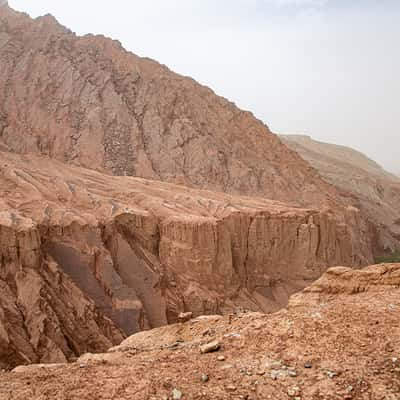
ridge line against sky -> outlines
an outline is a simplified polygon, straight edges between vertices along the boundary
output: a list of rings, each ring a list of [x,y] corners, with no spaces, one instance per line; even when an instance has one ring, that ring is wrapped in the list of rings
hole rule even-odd
[[[400,0],[231,0],[228,7],[226,0],[168,0],[134,1],[113,0],[55,2],[50,0],[9,0],[10,6],[35,16],[51,13],[63,24],[79,34],[100,33],[121,41],[125,48],[139,55],[149,57],[169,66],[174,71],[192,77],[233,101],[240,107],[251,111],[275,132],[284,134],[297,133],[309,135],[318,140],[350,146],[365,153],[391,171],[400,173],[400,166],[396,149],[400,147],[400,113],[397,108],[400,103],[400,51]]]

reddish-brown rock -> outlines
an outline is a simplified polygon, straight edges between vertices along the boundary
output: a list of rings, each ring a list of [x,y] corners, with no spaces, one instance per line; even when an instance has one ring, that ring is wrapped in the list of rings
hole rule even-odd
[[[37,293],[43,285],[41,294],[48,309],[64,306],[72,310],[84,301],[82,293],[96,304],[97,310],[113,321],[115,325],[127,333],[176,321],[180,312],[191,311],[195,315],[229,312],[241,308],[263,311],[272,311],[285,305],[290,294],[301,289],[314,280],[329,266],[344,265],[354,266],[367,264],[371,259],[369,236],[356,209],[348,208],[342,221],[332,212],[289,207],[281,203],[263,199],[239,197],[137,178],[116,177],[64,164],[47,158],[0,152],[0,196],[1,234],[0,247],[2,278],[13,291],[12,298],[27,302],[18,324],[22,327],[26,318],[36,325],[42,323],[35,316],[35,298],[41,298]],[[85,299],[91,312],[76,325],[90,326],[94,336],[110,337],[111,327],[106,331],[94,323],[100,319]],[[28,280],[36,283],[32,289],[37,294],[20,295],[18,287],[28,290],[25,284]],[[79,353],[90,340],[76,328],[76,334],[82,336],[82,342],[71,351]],[[64,321],[60,320],[59,327],[50,330],[61,332],[72,340],[64,331]],[[39,328],[34,332],[38,340],[47,334]],[[58,284],[60,293],[57,304],[53,303]],[[60,361],[49,356],[46,361]],[[61,353],[71,354],[63,347]]]
[[[5,400],[40,399],[45,395],[74,400],[110,399],[117,393],[120,400],[134,400],[172,398],[173,391],[182,393],[184,399],[270,399],[285,400],[298,397],[302,399],[359,400],[365,399],[378,400],[399,398],[400,347],[399,311],[400,307],[400,265],[372,266],[364,270],[354,271],[343,268],[335,268],[304,292],[296,295],[289,308],[270,315],[251,313],[227,316],[212,316],[195,318],[186,323],[163,327],[131,336],[105,354],[85,354],[75,363],[64,365],[18,367],[13,373],[0,373],[0,398]],[[200,354],[200,348],[213,341],[217,341],[220,346],[219,352]]]
[[[25,218],[12,210],[0,212],[0,369],[23,363],[52,362],[63,362],[86,351],[103,351],[113,344],[119,343],[123,336],[110,320],[105,318],[93,302],[86,297],[67,275],[63,273],[58,264],[42,251],[42,238],[39,227],[29,218]]]
[[[6,354],[5,365],[23,361],[58,362],[87,350],[96,351],[120,337],[119,328],[126,334],[176,321],[181,312],[192,312],[194,316],[243,310],[273,311],[286,304],[289,296],[319,277],[328,266],[343,265],[353,267],[372,263],[372,247],[369,229],[357,209],[300,157],[288,148],[261,122],[192,80],[175,74],[157,63],[126,52],[117,42],[98,36],[77,37],[48,16],[34,20],[5,6],[0,9],[0,203],[2,239],[0,248],[2,280],[5,284],[0,334]],[[7,345],[14,327],[23,336],[15,346]],[[13,238],[22,232],[24,238],[13,253]],[[231,195],[199,189],[227,191]],[[187,184],[191,189],[173,183]]]
[[[126,52],[118,42],[99,36],[90,35],[78,37],[60,25],[50,15],[32,20],[26,15],[5,7],[0,10],[0,141],[11,151],[22,153],[37,153],[90,168],[104,169],[116,175],[131,175],[235,194],[257,196],[311,206],[342,203],[336,190],[321,179],[315,171],[294,152],[290,150],[261,122],[250,113],[239,110],[234,104],[216,95],[208,88],[200,85],[190,78],[180,76],[154,61]]]

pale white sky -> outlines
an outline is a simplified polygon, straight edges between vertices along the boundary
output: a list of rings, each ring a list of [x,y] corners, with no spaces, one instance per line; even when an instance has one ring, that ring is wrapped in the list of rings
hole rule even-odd
[[[392,171],[400,172],[400,38],[400,0],[124,0],[68,0],[9,0],[10,6],[35,16],[51,13],[62,23],[79,34],[98,33],[120,40],[126,48],[139,55],[153,58],[182,74],[191,76],[260,118],[276,133],[305,133],[319,140],[352,146],[366,153]]]

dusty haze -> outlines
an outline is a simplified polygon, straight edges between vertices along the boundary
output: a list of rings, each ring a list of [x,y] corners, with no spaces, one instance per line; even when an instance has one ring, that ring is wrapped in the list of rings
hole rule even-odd
[[[364,152],[392,171],[400,173],[397,150],[400,146],[399,124],[400,82],[398,75],[400,64],[400,3],[396,0],[233,0],[228,4],[221,0],[189,1],[177,0],[129,1],[117,0],[111,3],[105,0],[81,2],[73,0],[67,2],[12,0],[10,6],[36,16],[50,12],[64,24],[78,33],[103,33],[122,42],[126,48],[138,54],[156,59],[180,73],[191,76],[234,101],[241,107],[252,111],[275,131],[281,133],[305,133],[319,140],[351,146]]]

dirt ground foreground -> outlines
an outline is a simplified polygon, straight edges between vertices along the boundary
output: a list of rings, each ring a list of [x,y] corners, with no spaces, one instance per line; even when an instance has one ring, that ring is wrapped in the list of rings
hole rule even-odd
[[[318,281],[303,292],[292,297],[289,308],[270,315],[247,313],[238,315],[198,317],[185,323],[168,326],[136,334],[104,354],[85,354],[74,363],[66,364],[19,367],[12,372],[0,373],[0,400],[51,399],[63,400],[198,399],[342,399],[394,400],[400,398],[400,264],[368,267],[364,270],[354,271],[341,267],[331,269]],[[216,340],[221,347],[216,351],[202,354],[199,347]]]

